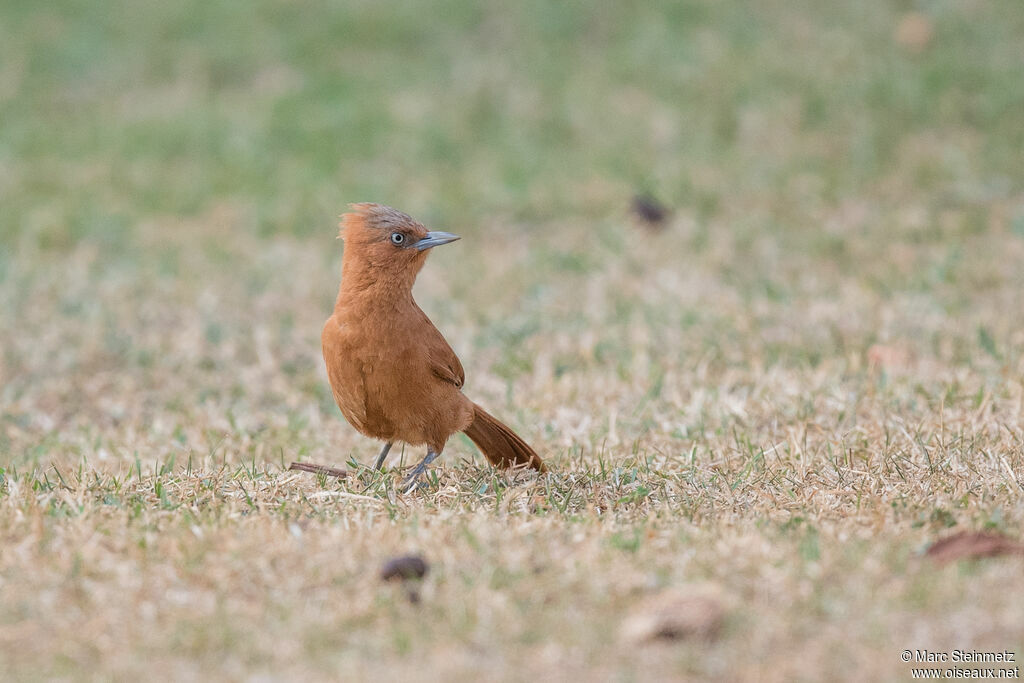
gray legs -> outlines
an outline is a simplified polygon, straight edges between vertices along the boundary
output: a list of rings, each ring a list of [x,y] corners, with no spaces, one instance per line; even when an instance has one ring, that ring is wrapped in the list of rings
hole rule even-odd
[[[424,473],[431,462],[438,457],[438,453],[429,448],[427,454],[422,461],[415,466],[410,474],[403,482],[403,487],[407,490],[404,492],[409,493],[416,489],[419,484],[419,477]]]
[[[379,470],[381,469],[390,450],[394,442],[386,442],[382,450],[376,460],[374,464],[374,469]]]
[[[431,462],[438,457],[438,453],[429,448],[426,456],[414,467],[404,481],[402,485],[406,493],[410,493],[418,487],[419,483],[419,477],[424,473]],[[374,463],[374,469],[379,470],[381,469],[394,442],[386,442]]]

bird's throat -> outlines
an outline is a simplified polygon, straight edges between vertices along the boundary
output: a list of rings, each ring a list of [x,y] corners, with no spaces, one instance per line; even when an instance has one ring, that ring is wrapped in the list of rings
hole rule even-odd
[[[336,312],[344,310],[350,315],[400,309],[413,303],[412,290],[416,273],[410,273],[405,269],[398,270],[362,261],[351,261],[345,260],[343,264],[342,277],[335,308]]]

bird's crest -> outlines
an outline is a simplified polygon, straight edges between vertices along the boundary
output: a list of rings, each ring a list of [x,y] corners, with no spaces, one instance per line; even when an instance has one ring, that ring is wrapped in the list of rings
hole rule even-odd
[[[342,215],[338,238],[345,239],[347,235],[355,234],[361,229],[371,229],[390,230],[419,224],[407,214],[385,205],[374,203],[354,203],[349,205],[351,211]]]

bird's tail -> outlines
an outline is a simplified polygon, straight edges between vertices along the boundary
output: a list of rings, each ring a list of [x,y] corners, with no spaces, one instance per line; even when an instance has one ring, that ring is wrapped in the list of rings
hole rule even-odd
[[[503,468],[527,466],[542,472],[546,471],[546,467],[534,450],[520,437],[508,427],[486,412],[478,405],[474,404],[474,419],[465,432],[493,466]]]

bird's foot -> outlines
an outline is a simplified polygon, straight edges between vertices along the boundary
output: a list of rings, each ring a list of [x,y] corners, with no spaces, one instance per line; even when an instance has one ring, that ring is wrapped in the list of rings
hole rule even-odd
[[[427,454],[421,462],[417,464],[403,482],[402,486],[405,494],[409,494],[416,490],[421,484],[420,478],[426,471],[429,464],[437,457],[437,453],[429,449]]]
[[[405,494],[410,494],[420,487],[422,483],[420,478],[426,471],[426,467],[422,462],[414,467],[413,471],[403,480],[402,487]]]

